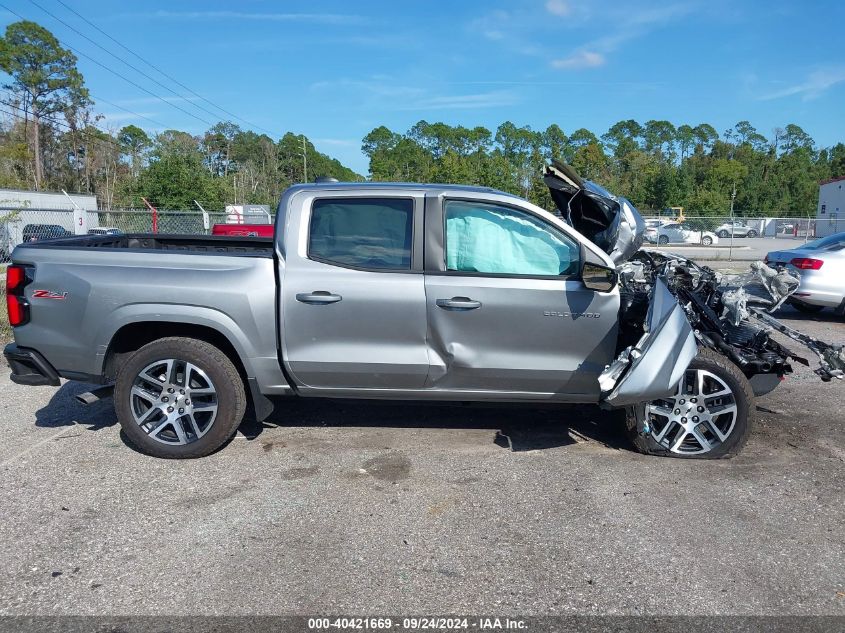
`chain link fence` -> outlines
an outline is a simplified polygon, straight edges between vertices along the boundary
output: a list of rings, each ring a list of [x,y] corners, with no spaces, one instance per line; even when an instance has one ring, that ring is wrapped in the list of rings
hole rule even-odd
[[[233,217],[223,212],[211,212],[204,214],[198,211],[157,211],[154,230],[154,215],[147,209],[133,210],[86,211],[87,233],[92,234],[146,233],[208,235],[215,224],[231,223]],[[8,262],[14,247],[22,243],[57,237],[74,235],[74,210],[58,209],[0,208],[0,264]],[[244,222],[260,221],[244,216]],[[273,222],[272,214],[267,221]]]
[[[658,234],[667,233],[667,239],[698,243],[708,243],[711,235],[715,244],[731,238],[776,238],[805,241],[845,231],[845,219],[831,218],[765,217],[746,217],[704,216],[686,215],[679,224],[676,217],[651,215],[646,211],[644,215],[652,228],[659,224]],[[87,211],[87,233],[148,233],[208,235],[215,224],[223,224],[234,219],[223,212],[211,212],[204,214],[198,211],[162,210],[157,212],[155,231],[153,214],[147,209],[129,209],[131,210]],[[14,247],[21,243],[75,234],[73,209],[0,208],[0,265],[9,261]],[[686,234],[668,235],[669,230],[678,223]]]
[[[692,243],[719,243],[732,238],[792,239],[803,242],[845,231],[845,219],[829,218],[767,217],[748,218],[717,216],[685,216],[680,223],[675,218],[652,216],[645,216],[648,226],[653,229],[650,233],[652,240],[655,236],[663,236],[665,240],[676,241],[685,236],[684,241]]]

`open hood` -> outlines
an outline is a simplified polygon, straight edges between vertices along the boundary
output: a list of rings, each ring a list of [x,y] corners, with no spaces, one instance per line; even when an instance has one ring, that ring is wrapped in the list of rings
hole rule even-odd
[[[614,195],[592,182],[581,179],[569,165],[555,161],[544,169],[544,180],[550,190],[551,196],[563,218],[571,224],[577,231],[589,239],[607,253],[616,264],[624,263],[637,252],[643,244],[645,228],[645,223],[637,210],[628,200]]]

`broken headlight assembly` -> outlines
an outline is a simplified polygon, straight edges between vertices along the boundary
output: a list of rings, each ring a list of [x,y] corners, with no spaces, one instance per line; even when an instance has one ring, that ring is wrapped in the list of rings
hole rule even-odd
[[[845,378],[845,346],[828,344],[778,321],[770,314],[781,306],[798,287],[800,279],[787,270],[776,270],[756,261],[748,274],[729,279],[707,267],[680,256],[641,250],[619,268],[621,297],[620,326],[620,349],[641,337],[645,311],[648,307],[648,294],[657,278],[662,279],[684,310],[699,344],[720,352],[732,360],[749,378],[758,374],[774,374],[781,377],[792,372],[791,361],[809,366],[809,361],[773,339],[771,333],[776,331],[804,346],[817,356],[818,366],[814,371],[825,381]]]

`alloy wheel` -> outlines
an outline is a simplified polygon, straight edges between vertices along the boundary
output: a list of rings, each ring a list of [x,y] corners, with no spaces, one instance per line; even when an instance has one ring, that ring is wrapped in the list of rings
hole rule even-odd
[[[218,402],[217,389],[208,375],[194,364],[178,359],[164,359],[153,362],[140,371],[133,382],[130,394],[130,407],[134,420],[143,431],[154,440],[171,445],[189,444],[203,437],[211,428],[217,416]]]
[[[730,387],[718,375],[703,369],[688,369],[679,384],[674,396],[649,403],[646,407],[646,430],[659,445],[673,453],[685,455],[700,454],[710,452],[728,439],[735,427],[738,414],[736,398]]]

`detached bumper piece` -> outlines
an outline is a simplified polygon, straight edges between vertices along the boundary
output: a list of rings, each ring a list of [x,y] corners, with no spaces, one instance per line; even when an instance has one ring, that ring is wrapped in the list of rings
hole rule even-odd
[[[59,375],[49,362],[37,351],[27,348],[22,348],[13,343],[6,346],[4,350],[4,355],[12,371],[10,378],[16,384],[32,386],[56,386],[60,385]]]

